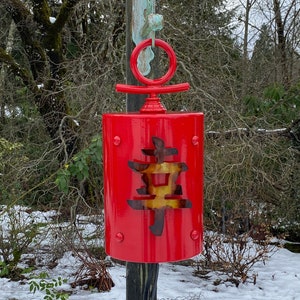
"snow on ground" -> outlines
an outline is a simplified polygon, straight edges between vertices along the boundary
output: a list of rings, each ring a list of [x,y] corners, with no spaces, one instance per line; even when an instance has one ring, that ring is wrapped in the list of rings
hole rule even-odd
[[[212,274],[210,280],[201,279],[192,275],[192,271],[191,267],[187,267],[168,264],[162,264],[160,268],[158,284],[158,299],[163,300],[203,299],[204,300],[214,299],[231,300],[291,300],[300,300],[300,254],[292,253],[285,249],[281,249],[264,265],[256,266],[255,270],[258,274],[256,285],[250,283],[240,284],[237,289],[235,285],[228,283],[214,286],[213,282],[217,275]],[[117,266],[110,269],[110,272],[116,285],[109,293],[104,293],[100,296],[96,294],[88,297],[89,300],[94,300],[98,299],[105,300],[121,300],[125,299],[125,295],[126,281],[125,277],[126,271],[124,267]],[[73,300],[82,300],[87,299],[79,294],[69,297]]]
[[[256,264],[252,270],[257,276],[257,280],[255,286],[252,282],[247,282],[236,287],[233,283],[227,282],[217,285],[214,284],[219,275],[214,272],[210,272],[205,279],[193,276],[194,267],[189,267],[165,263],[160,265],[158,284],[158,300],[167,300],[199,299],[208,300],[244,300],[248,299],[255,300],[300,300],[300,254],[293,253],[285,249],[279,248],[270,258],[265,264],[261,263]],[[115,285],[110,292],[101,293],[70,288],[70,284],[65,284],[60,288],[73,292],[69,299],[72,300],[125,300],[126,296],[126,267],[115,263],[109,270]],[[45,293],[38,291],[34,294],[29,291],[29,281],[13,282],[6,278],[0,278],[0,300],[37,300],[44,299]],[[65,252],[64,256],[58,261],[58,265],[54,268],[50,270],[44,266],[40,271],[46,271],[52,279],[60,277],[67,279],[71,283],[74,278],[74,274],[79,264],[70,252]],[[49,214],[45,217],[36,212],[31,215],[41,220],[49,219]]]

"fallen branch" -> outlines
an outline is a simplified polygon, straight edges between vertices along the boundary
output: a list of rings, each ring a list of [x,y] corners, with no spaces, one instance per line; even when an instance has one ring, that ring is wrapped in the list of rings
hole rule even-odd
[[[220,138],[222,137],[226,139],[230,139],[236,137],[245,137],[243,136],[249,137],[256,136],[254,135],[269,136],[275,137],[282,136],[288,138],[292,138],[294,135],[291,129],[291,128],[266,129],[260,128],[253,130],[254,129],[244,128],[238,128],[229,130],[221,131],[212,131],[212,130],[205,132],[206,137],[209,138],[215,139]]]

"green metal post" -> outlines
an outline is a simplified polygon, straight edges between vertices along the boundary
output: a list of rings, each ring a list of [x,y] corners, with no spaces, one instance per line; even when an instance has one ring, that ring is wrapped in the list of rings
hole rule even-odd
[[[159,264],[156,263],[152,264],[127,262],[126,269],[126,300],[157,300],[157,283],[159,271]],[[126,80],[127,84],[137,85],[139,84],[133,75],[130,68],[129,64],[131,53],[135,46],[132,39],[133,17],[133,10],[134,2],[142,0],[126,0],[126,63],[127,61],[126,70]],[[127,112],[135,112],[139,111],[145,101],[146,95],[127,94],[126,103]],[[138,13],[135,10],[134,14]],[[139,12],[141,13],[143,16],[143,12]]]
[[[126,270],[126,300],[157,300],[157,284],[159,269],[159,264],[156,263],[152,264],[134,263],[128,262]]]

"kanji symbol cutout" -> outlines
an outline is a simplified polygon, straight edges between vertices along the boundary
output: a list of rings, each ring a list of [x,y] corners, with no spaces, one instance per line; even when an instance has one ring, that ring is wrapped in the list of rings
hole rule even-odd
[[[177,179],[181,172],[187,171],[188,167],[184,162],[165,162],[165,156],[176,155],[179,151],[175,148],[166,148],[163,140],[157,137],[152,137],[152,141],[154,145],[154,149],[142,149],[141,152],[147,156],[154,156],[156,161],[155,163],[144,163],[132,161],[128,162],[129,167],[133,170],[142,174],[142,180],[145,185],[137,189],[137,193],[143,196],[133,200],[127,200],[130,207],[136,210],[153,210],[155,214],[154,223],[149,227],[151,232],[156,236],[161,236],[163,232],[165,220],[165,211],[169,209],[175,209],[192,208],[192,203],[190,200],[181,198],[182,193],[182,189],[181,185],[176,184]]]

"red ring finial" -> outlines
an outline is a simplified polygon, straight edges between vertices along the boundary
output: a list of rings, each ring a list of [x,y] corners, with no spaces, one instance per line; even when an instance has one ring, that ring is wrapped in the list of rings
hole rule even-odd
[[[150,96],[141,110],[141,112],[154,113],[161,112],[165,112],[165,110],[162,106],[158,97],[157,99],[157,94],[168,93],[173,93],[183,91],[189,90],[189,83],[183,83],[172,85],[162,86],[172,78],[176,70],[177,65],[177,61],[176,56],[172,48],[169,44],[164,41],[159,39],[155,39],[155,45],[163,49],[167,54],[169,58],[169,68],[166,74],[159,78],[155,79],[149,79],[142,75],[138,68],[137,62],[140,52],[144,49],[152,44],[152,39],[147,39],[138,44],[133,51],[130,60],[130,67],[134,76],[137,80],[146,86],[138,86],[122,84],[116,84],[116,92],[122,92],[136,94],[149,94]],[[155,101],[158,102],[155,105]]]
[[[155,41],[155,46],[162,48],[167,53],[169,60],[169,68],[166,74],[163,76],[159,78],[155,79],[149,79],[143,76],[139,71],[137,62],[140,52],[148,46],[152,45],[152,39],[149,39],[142,42],[138,45],[135,48],[132,53],[130,60],[130,67],[132,71],[133,74],[138,81],[146,85],[151,86],[157,86],[162,85],[169,81],[173,76],[176,70],[177,65],[177,61],[176,56],[172,48],[169,44],[164,41],[157,39]]]

